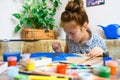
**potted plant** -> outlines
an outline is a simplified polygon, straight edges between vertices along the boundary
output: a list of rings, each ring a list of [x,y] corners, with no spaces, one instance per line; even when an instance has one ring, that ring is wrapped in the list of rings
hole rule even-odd
[[[56,27],[55,23],[55,19],[53,17],[56,13],[57,8],[62,4],[60,1],[61,0],[48,0],[50,1],[46,0],[23,0],[23,11],[20,13],[16,13],[12,14],[13,16],[19,20],[19,25],[18,23],[14,30],[14,32],[18,32],[21,28],[22,29],[21,33],[22,33],[21,35],[22,39],[44,39],[48,38],[46,39],[49,39],[49,35],[52,34],[49,32],[53,32],[54,33],[54,30],[52,30]],[[42,35],[41,31],[44,32]],[[54,34],[53,36],[52,38],[54,38]],[[41,37],[45,37],[46,38],[44,38]],[[48,36],[46,37],[44,36]],[[34,31],[36,32],[33,32]],[[39,32],[41,33],[38,33]]]

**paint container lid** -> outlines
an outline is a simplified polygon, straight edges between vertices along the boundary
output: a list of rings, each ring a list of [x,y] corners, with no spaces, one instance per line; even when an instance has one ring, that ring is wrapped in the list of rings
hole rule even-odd
[[[10,56],[9,58],[8,56],[8,61],[16,61],[17,59],[17,57],[15,56]]]
[[[111,61],[113,59],[110,57],[103,57],[103,65],[106,66],[106,61]]]
[[[103,65],[95,65],[93,68],[93,73],[98,75],[99,73],[100,67]]]
[[[77,64],[69,64],[69,66],[67,67],[72,68],[77,68]]]
[[[35,59],[33,58],[28,58],[30,59],[26,59],[26,63],[35,63]]]
[[[26,59],[30,58],[31,54],[24,53],[26,54],[22,54],[22,59]]]
[[[110,68],[107,66],[101,66],[99,69],[99,75],[100,77],[109,78],[110,76]]]
[[[92,74],[91,73],[87,73],[83,72],[84,73],[79,73],[78,76],[79,79],[82,80],[92,80]]]
[[[107,66],[102,66],[98,69],[100,69],[100,72],[106,72],[104,73],[109,72],[110,72],[110,68]]]
[[[117,66],[117,62],[115,61],[106,61],[106,65],[109,66]]]

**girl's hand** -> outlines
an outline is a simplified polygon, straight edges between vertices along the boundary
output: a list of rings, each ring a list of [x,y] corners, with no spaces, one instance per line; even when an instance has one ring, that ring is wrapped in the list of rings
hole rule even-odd
[[[103,52],[104,52],[102,48],[100,47],[96,47],[91,50],[90,51],[87,55],[90,57],[92,57],[103,56]]]
[[[56,52],[62,52],[61,44],[58,42],[54,42],[52,45],[53,50]]]

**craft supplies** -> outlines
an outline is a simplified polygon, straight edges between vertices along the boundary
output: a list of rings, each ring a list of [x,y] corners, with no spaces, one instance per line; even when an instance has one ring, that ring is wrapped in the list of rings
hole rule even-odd
[[[19,72],[19,67],[17,66],[11,66],[9,67],[8,68],[8,76],[12,77],[12,78],[18,74]]]
[[[26,64],[26,70],[31,71],[35,69],[35,59],[34,59],[30,58],[32,59],[27,59]]]
[[[47,72],[39,70],[36,70],[32,72],[39,75],[44,75],[49,76],[47,75],[52,76],[63,77],[67,77],[72,78],[72,76],[65,74],[60,74],[52,72]],[[26,72],[25,70],[24,72]],[[21,72],[21,71],[20,70],[20,72]],[[27,73],[28,73],[28,72],[27,71]]]
[[[12,56],[16,56],[17,60],[17,63],[20,59],[20,52],[7,52],[3,53],[3,61],[6,62],[8,61],[8,57]]]
[[[15,56],[9,56],[8,59],[8,66],[16,66],[17,64],[16,59],[17,61],[17,57]]]
[[[99,69],[99,75],[100,77],[109,78],[110,76],[110,68],[107,66],[101,66]]]
[[[68,69],[66,70],[66,74],[71,75],[75,73],[76,74],[86,72],[91,72],[93,70],[89,69],[84,69],[80,68],[82,69]]]
[[[56,72],[62,74],[66,74],[67,64],[58,64],[56,68]]]
[[[42,57],[40,59],[36,59],[35,62],[35,66],[37,67],[38,66],[42,66],[52,63],[52,58]]]
[[[99,75],[99,73],[100,67],[103,65],[96,65],[92,66],[93,68],[93,73],[97,75]]]
[[[71,68],[75,68],[73,69],[78,68],[77,64],[69,64],[68,67]]]
[[[110,57],[103,57],[103,65],[106,66],[106,61],[109,61],[113,59]]]
[[[58,78],[55,76],[40,76],[30,75],[29,77],[28,75],[28,80],[69,80],[69,78]]]
[[[22,59],[26,59],[30,58],[30,55],[32,54],[26,53],[24,54],[22,54]]]
[[[118,59],[116,60],[118,64],[117,69],[118,67],[117,72],[117,78],[120,79],[120,68],[119,70],[120,66],[120,59]]]
[[[37,69],[43,71],[48,72],[56,72],[56,66],[42,66]]]
[[[28,75],[21,74],[17,74],[19,75],[14,76],[14,80],[28,80]]]
[[[79,73],[78,76],[79,79],[82,80],[92,80],[92,74],[90,73]]]
[[[117,73],[117,66],[118,66],[116,61],[106,61],[106,66],[109,66],[110,68],[110,74],[112,75],[116,75]]]
[[[75,74],[78,75],[80,73],[87,72],[91,72],[92,70],[92,69],[91,65],[87,65],[79,64],[69,64],[69,67],[67,69],[66,74],[71,75]]]

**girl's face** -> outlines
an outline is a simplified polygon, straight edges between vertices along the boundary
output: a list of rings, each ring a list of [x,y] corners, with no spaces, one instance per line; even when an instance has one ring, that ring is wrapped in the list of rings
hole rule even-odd
[[[84,31],[86,31],[84,28],[84,27],[77,25],[75,21],[69,21],[71,22],[67,22],[63,24],[63,28],[68,38],[74,42],[77,43],[81,42],[84,36]]]

